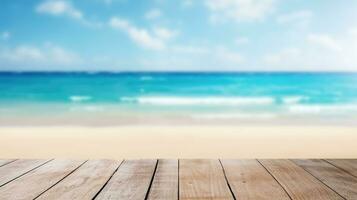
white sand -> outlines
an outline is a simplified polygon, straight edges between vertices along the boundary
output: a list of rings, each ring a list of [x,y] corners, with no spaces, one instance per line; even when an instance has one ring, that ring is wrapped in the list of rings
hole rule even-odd
[[[262,127],[246,126],[136,126],[100,127],[42,127],[0,127],[0,158],[107,158],[111,159],[130,158],[357,158],[357,127],[319,126],[266,126]]]

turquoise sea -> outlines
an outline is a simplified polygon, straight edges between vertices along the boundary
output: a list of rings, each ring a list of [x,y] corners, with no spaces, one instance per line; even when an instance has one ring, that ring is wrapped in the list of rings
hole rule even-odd
[[[1,72],[0,77],[0,125],[60,124],[104,124],[113,125],[118,124],[156,122],[170,123],[177,122],[187,122],[202,123],[206,122],[249,123],[259,122],[292,123],[354,123],[357,119],[357,73],[351,73],[187,73],[151,73],[147,72],[135,73],[113,73],[105,72],[101,73],[87,72],[50,73],[44,72]]]

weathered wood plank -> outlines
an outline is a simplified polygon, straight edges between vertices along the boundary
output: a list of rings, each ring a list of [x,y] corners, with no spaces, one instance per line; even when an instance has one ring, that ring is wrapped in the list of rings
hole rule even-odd
[[[237,200],[242,200],[249,199],[272,200],[270,199],[279,200],[286,200],[290,199],[284,190],[279,184],[261,165],[258,161],[254,160],[221,160],[227,179],[234,194]]]
[[[292,199],[303,199],[320,200],[343,199],[343,198],[326,186],[303,169],[295,164],[289,160],[259,160],[265,167],[275,178],[284,188]]]
[[[327,161],[335,166],[340,168],[351,174],[356,177],[357,177],[357,160],[355,159],[328,159]]]
[[[178,160],[159,160],[157,168],[153,182],[150,191],[148,198],[148,199],[153,200],[177,200],[178,198]]]
[[[28,172],[41,165],[49,161],[47,160],[35,160],[29,159],[31,160],[17,160],[6,165],[0,168],[0,187],[9,182]]]
[[[81,165],[84,161],[64,160],[53,160],[40,167],[13,181],[7,184],[0,188],[0,196],[2,200],[23,200],[32,199],[36,197],[49,188],[55,184],[74,170]]]
[[[195,160],[180,160],[179,167],[179,195],[180,199],[233,199],[232,195],[227,184],[222,168],[218,160],[203,160],[197,159]]]
[[[99,194],[96,199],[115,199],[136,200],[140,200],[144,199],[149,189],[152,177],[153,177],[157,161],[158,160],[125,160],[121,165],[116,173],[112,177],[107,184]]]
[[[0,167],[5,165],[11,162],[15,161],[15,159],[3,159],[1,160],[0,161]]]
[[[106,160],[90,160],[84,164],[74,172],[67,177],[59,183],[47,191],[38,198],[39,199],[47,200],[48,199],[55,199],[59,200],[61,199],[66,200],[70,199],[72,200],[77,199],[84,200],[88,199],[88,200],[92,199],[103,186],[109,179],[114,172],[118,167],[121,161]]]
[[[357,199],[357,178],[330,164],[322,160],[294,160],[295,163],[302,167],[318,179],[327,185],[342,196],[347,199]]]

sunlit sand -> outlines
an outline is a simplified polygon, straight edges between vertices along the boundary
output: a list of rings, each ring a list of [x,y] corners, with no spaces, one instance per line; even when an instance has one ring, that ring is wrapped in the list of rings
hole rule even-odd
[[[327,126],[263,126],[259,127],[251,126],[228,126],[219,125],[215,126],[132,126],[98,127],[61,126],[55,127],[0,127],[0,139],[1,143],[0,158],[109,158],[113,159],[126,158],[353,158],[357,157],[357,127]]]

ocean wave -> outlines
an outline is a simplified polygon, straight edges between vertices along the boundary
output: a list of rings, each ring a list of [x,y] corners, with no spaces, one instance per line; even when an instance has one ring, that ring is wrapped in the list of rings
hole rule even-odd
[[[179,106],[202,105],[217,105],[228,106],[251,105],[271,105],[275,103],[275,99],[271,97],[175,97],[157,96],[155,97],[139,97],[135,98],[129,97],[122,97],[121,100],[125,102],[136,102],[140,104],[159,105],[174,105]]]
[[[217,119],[225,120],[230,119],[252,119],[257,120],[255,119],[262,120],[266,120],[276,118],[276,115],[271,113],[257,113],[253,114],[245,113],[227,113],[217,114],[211,113],[213,114],[206,114],[192,115],[191,117],[194,119],[204,119],[208,120]]]
[[[287,96],[282,98],[282,102],[285,104],[295,104],[299,103],[304,100],[306,100],[309,98],[305,96]]]
[[[347,104],[341,105],[343,104],[337,105],[320,105],[322,104],[314,105],[306,105],[296,104],[298,105],[294,105],[288,106],[288,111],[293,114],[333,114],[357,112],[357,104]]]
[[[92,99],[92,97],[90,96],[70,96],[69,99],[73,102],[79,102],[88,101]]]
[[[73,111],[78,111],[93,112],[97,112],[104,111],[104,107],[100,106],[76,106],[74,107],[70,107],[70,109],[68,110]]]

